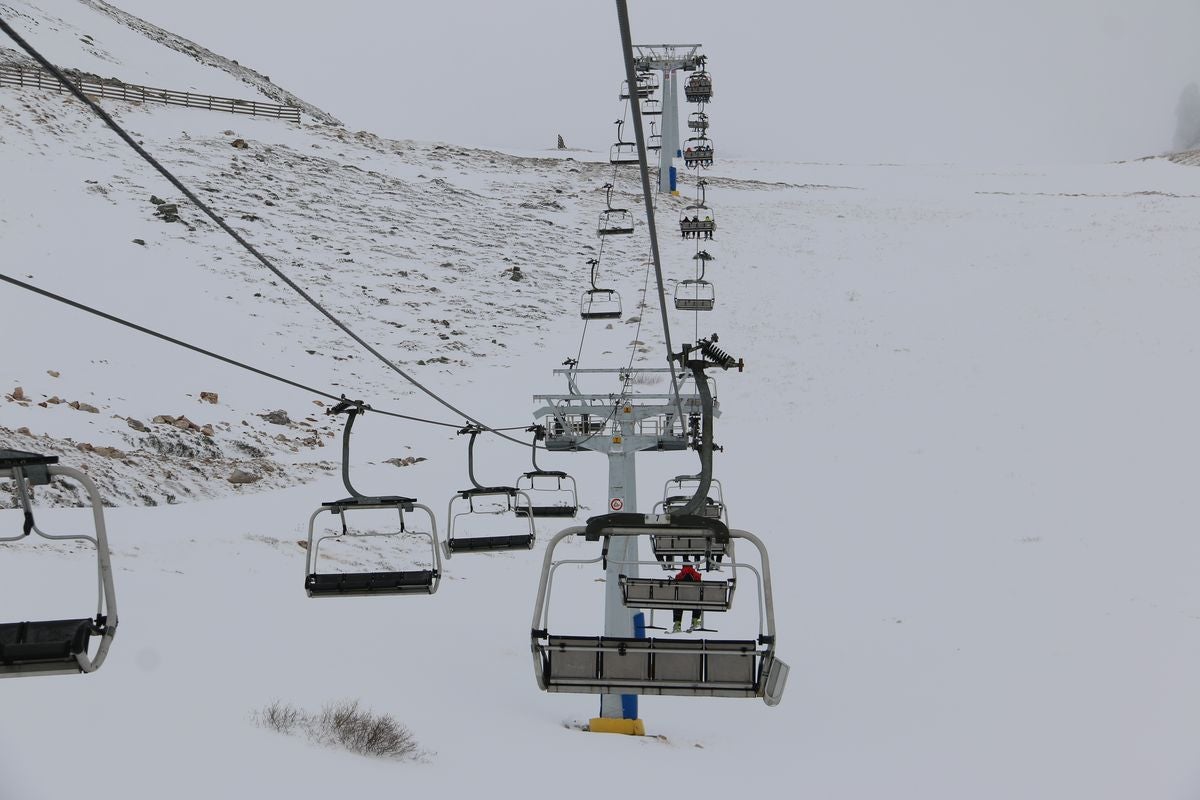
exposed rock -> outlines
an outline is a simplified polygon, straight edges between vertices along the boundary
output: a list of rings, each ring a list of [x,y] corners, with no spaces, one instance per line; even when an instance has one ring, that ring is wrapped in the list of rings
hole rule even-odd
[[[53,378],[57,378],[60,376],[60,372],[55,370],[47,370],[48,375]]]
[[[291,420],[285,410],[274,410],[258,416],[268,423],[279,425],[291,425]]]
[[[126,417],[125,420],[128,426],[138,432],[147,432],[148,428],[143,422],[131,417]]]
[[[200,427],[200,432],[202,435],[210,437],[214,436],[214,432],[213,428],[211,424],[206,424]]]
[[[11,393],[12,399],[18,401],[25,401],[28,399],[24,393],[23,388],[18,385]]]
[[[49,398],[46,402],[49,404],[55,405],[63,403],[64,401],[56,395]]]
[[[136,238],[132,240],[131,239],[132,243],[145,247],[147,245],[144,239]]]
[[[16,429],[17,434],[22,434],[28,436],[32,436],[31,430],[27,427],[20,427]]]
[[[104,446],[99,447],[93,447],[92,452],[105,457],[116,459],[124,459],[127,454],[117,448]]]
[[[405,467],[428,460],[424,457],[409,457],[395,458],[385,460],[384,463],[392,464],[398,467]]]
[[[157,206],[160,206],[166,203],[166,201],[160,198],[155,195],[151,195],[150,200],[151,203]]]
[[[155,424],[162,424],[173,425],[177,419],[173,416],[169,415],[158,415],[153,418],[152,422]]]
[[[239,149],[249,149],[249,144],[243,139],[239,138],[235,139],[230,143],[232,147]]]
[[[190,431],[196,431],[200,430],[200,426],[186,418],[186,416],[181,416],[174,421],[173,425],[181,430]]]
[[[233,470],[226,480],[233,484],[248,484],[256,482],[261,479],[261,476],[238,468]]]
[[[93,405],[79,401],[71,401],[69,404],[72,408],[90,413],[99,413],[99,409]]]
[[[218,394],[215,392],[200,391],[200,401],[207,402],[213,404],[218,404]]]

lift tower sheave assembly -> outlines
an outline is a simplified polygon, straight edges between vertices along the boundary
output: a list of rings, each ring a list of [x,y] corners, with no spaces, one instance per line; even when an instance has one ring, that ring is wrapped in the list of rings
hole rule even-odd
[[[670,172],[680,144],[678,91],[679,81],[675,73],[679,71],[693,71],[702,67],[701,44],[659,44],[655,45],[633,45],[635,67],[639,72],[658,71],[662,73],[662,124],[661,129],[662,145],[659,151],[659,191],[664,193],[672,191]]]

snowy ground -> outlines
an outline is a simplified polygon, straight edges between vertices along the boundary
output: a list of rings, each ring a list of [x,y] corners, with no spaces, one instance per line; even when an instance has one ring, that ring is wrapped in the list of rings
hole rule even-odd
[[[749,370],[720,376],[719,467],[734,523],[765,538],[775,570],[781,656],[794,668],[784,703],[643,697],[647,739],[585,734],[572,727],[596,713],[595,698],[537,692],[527,640],[541,547],[524,556],[455,557],[436,597],[315,602],[302,592],[304,521],[319,502],[341,496],[332,427],[308,397],[4,287],[0,292],[10,335],[0,389],[22,387],[35,403],[0,402],[0,443],[32,448],[48,443],[105,479],[120,503],[108,511],[122,623],[108,663],[94,676],[7,681],[0,733],[0,799],[56,798],[90,790],[102,797],[325,796],[397,789],[449,796],[547,791],[597,798],[616,791],[786,794],[799,797],[1065,798],[1193,797],[1200,788],[1199,593],[1194,586],[1196,409],[1197,174],[1188,166],[1160,160],[1069,168],[717,163],[709,189],[722,229],[712,248],[719,309],[700,322],[676,315],[676,340],[716,330]],[[578,295],[608,168],[551,154],[517,156],[170,109],[113,107],[121,120],[297,279],[417,375],[493,425],[528,421],[531,393],[558,390],[548,372],[579,347]],[[360,354],[186,207],[181,224],[158,221],[149,195],[178,200],[79,109],[57,96],[0,91],[0,235],[6,272],[193,341],[410,414],[451,417]],[[365,488],[416,495],[443,516],[449,494],[465,485],[465,442],[451,431],[365,417],[355,458]],[[276,698],[312,709],[348,697],[409,725],[428,755],[419,763],[374,762],[255,728],[249,715]],[[126,463],[68,449],[73,441],[145,454],[144,438],[124,421],[165,413],[215,425],[209,472],[180,479],[179,504],[141,507],[129,482],[162,460],[143,454]],[[4,619],[82,615],[92,599],[87,561],[53,548],[7,548],[0,590]],[[236,489],[219,471],[240,464],[236,442],[258,443],[283,477]],[[580,593],[560,611],[571,632],[599,633],[598,575],[579,569]],[[583,365],[625,364],[635,324],[590,330]],[[639,460],[642,503],[695,463],[689,454],[645,454]],[[604,460],[584,454],[543,459],[576,473],[591,514],[604,505]],[[480,477],[504,483],[526,468],[527,451],[492,440],[480,444]],[[644,228],[606,264],[626,299],[639,295]],[[693,249],[668,234],[662,239],[670,275],[684,275]],[[51,507],[38,516],[51,529],[80,524],[81,511]],[[254,415],[281,408],[310,425],[282,429]],[[660,339],[648,323],[638,358],[657,367]],[[35,402],[52,394],[98,406],[99,414]],[[405,468],[383,462],[411,455],[429,459]],[[622,178],[628,206],[636,202],[632,173]],[[0,527],[15,529],[19,515],[1,511]],[[316,430],[326,446],[297,444]],[[40,442],[8,433],[24,425]]]

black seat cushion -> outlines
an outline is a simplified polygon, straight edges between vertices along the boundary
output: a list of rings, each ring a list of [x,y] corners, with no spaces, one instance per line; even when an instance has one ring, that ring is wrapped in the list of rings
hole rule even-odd
[[[27,622],[0,624],[0,663],[9,664],[54,661],[72,661],[76,654],[86,651],[88,641],[93,632],[93,619],[77,619],[36,622]]]
[[[530,533],[520,535],[481,536],[447,539],[446,544],[451,552],[461,552],[491,550],[502,550],[527,549],[531,548],[534,538]]]
[[[0,449],[0,469],[5,469],[16,467],[36,466],[57,464],[59,460],[58,456],[42,455],[20,450],[8,449]]]
[[[379,594],[418,591],[431,588],[435,575],[432,570],[382,572],[309,574],[305,582],[306,591],[314,595],[361,594]]]

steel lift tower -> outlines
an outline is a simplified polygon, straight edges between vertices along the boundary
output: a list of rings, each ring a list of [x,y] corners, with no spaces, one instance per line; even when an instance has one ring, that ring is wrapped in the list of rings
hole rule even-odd
[[[638,72],[661,71],[661,78],[663,112],[662,119],[662,145],[659,155],[660,164],[659,191],[663,193],[671,192],[671,172],[674,158],[680,153],[678,87],[679,81],[674,74],[679,71],[693,71],[702,67],[700,44],[633,45],[634,65]]]

